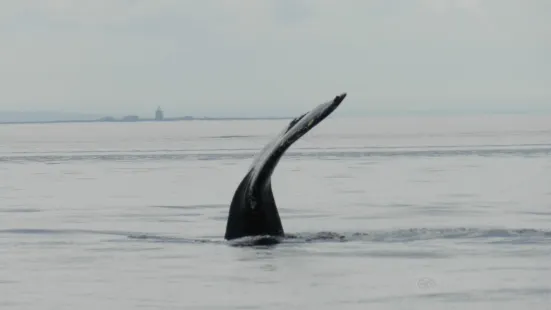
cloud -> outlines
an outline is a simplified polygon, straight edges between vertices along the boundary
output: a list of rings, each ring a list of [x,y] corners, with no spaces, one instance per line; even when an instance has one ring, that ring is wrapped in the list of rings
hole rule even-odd
[[[481,8],[480,0],[420,0],[420,4],[436,13],[445,13],[450,10],[457,9],[463,9],[472,12],[479,12]]]
[[[98,0],[92,1],[54,0],[30,1],[5,1],[0,4],[0,84],[4,86],[0,110],[26,108],[115,113],[148,113],[160,103],[165,110],[178,114],[231,114],[235,115],[294,114],[309,108],[313,103],[343,91],[349,91],[348,111],[366,111],[370,109],[437,108],[505,102],[551,101],[549,49],[551,2],[539,1],[522,2],[511,0],[369,0],[351,0],[344,3],[333,0],[252,0],[230,1],[208,0]]]

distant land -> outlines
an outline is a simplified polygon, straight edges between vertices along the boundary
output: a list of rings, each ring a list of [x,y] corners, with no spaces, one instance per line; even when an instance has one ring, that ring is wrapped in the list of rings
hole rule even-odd
[[[291,117],[234,117],[195,117],[191,116],[175,117],[164,117],[161,110],[161,117],[157,119],[155,118],[141,118],[135,115],[129,115],[119,118],[108,116],[104,116],[92,114],[87,114],[69,113],[44,111],[38,112],[14,112],[10,111],[4,112],[0,111],[0,124],[30,124],[53,123],[78,123],[101,122],[136,122],[159,121],[178,121],[201,120],[258,120],[281,119],[291,119]]]
[[[32,122],[53,121],[83,120],[92,120],[101,118],[104,115],[87,114],[71,113],[67,113],[51,111],[35,111],[31,112],[21,111],[0,111],[0,123]]]
[[[31,112],[13,111],[0,111],[0,124],[35,124],[58,123],[79,123],[102,122],[138,122],[161,121],[179,121],[202,120],[280,120],[291,119],[295,117],[197,117],[193,116],[171,117],[165,117],[162,110],[158,108],[153,117],[148,118],[144,118],[134,115],[129,115],[121,117],[116,117],[94,114],[84,114],[49,111],[35,111]],[[449,109],[443,110],[439,109],[399,110],[372,110],[367,113],[364,111],[348,111],[348,115],[343,115],[343,117],[355,115],[376,116],[440,116],[446,115],[451,116],[484,115],[522,114],[527,115],[547,115],[551,114],[551,104],[531,107],[531,109],[523,108],[504,108],[501,110],[497,110],[481,107],[477,109]]]

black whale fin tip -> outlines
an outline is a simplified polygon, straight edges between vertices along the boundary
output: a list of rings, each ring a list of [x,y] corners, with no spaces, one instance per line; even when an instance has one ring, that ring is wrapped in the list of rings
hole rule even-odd
[[[345,92],[341,93],[342,94],[336,96],[333,101],[339,103],[339,104],[346,98],[347,94],[348,93]]]

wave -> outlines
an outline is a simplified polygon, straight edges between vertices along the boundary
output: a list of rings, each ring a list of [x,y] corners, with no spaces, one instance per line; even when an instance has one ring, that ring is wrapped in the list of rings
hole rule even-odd
[[[285,155],[286,158],[309,158],[324,159],[347,158],[378,157],[453,157],[479,156],[484,157],[507,156],[546,156],[551,155],[551,147],[527,147],[523,148],[482,148],[460,149],[407,149],[393,150],[389,149],[381,150],[343,150],[321,149],[309,151],[288,151]],[[128,153],[88,154],[16,155],[6,155],[0,156],[0,162],[11,162],[15,163],[34,162],[53,163],[76,161],[143,161],[160,160],[164,161],[201,160],[235,160],[252,159],[256,154],[258,150],[250,151],[217,152],[213,150],[210,152],[200,152],[178,153],[172,152],[152,153]]]
[[[551,231],[547,230],[524,228],[526,229],[472,228],[461,228],[415,228],[391,230],[384,230],[361,232],[347,232],[343,233],[333,232],[305,232],[288,234],[282,238],[271,236],[265,236],[245,237],[227,242],[220,237],[205,237],[191,238],[133,232],[97,230],[63,229],[6,229],[0,230],[0,234],[27,234],[48,236],[49,235],[70,235],[79,234],[108,235],[122,237],[127,240],[140,240],[152,242],[162,242],[187,244],[191,243],[226,244],[233,246],[250,246],[284,244],[294,244],[318,242],[355,242],[378,243],[409,243],[423,241],[444,239],[480,241],[478,242],[515,244],[540,243],[551,244]]]

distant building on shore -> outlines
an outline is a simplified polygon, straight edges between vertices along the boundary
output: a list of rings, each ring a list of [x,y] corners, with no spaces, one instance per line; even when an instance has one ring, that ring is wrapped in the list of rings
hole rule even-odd
[[[110,116],[105,116],[107,117],[102,117],[100,120],[100,121],[105,122],[111,122],[115,121],[115,118]]]
[[[135,115],[129,115],[124,117],[123,116],[122,121],[127,121],[127,122],[131,121],[129,122],[138,121],[139,119],[139,117]]]
[[[160,121],[162,121],[164,118],[164,114],[160,107],[158,107],[158,109],[156,111],[155,116],[155,120]]]

